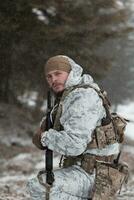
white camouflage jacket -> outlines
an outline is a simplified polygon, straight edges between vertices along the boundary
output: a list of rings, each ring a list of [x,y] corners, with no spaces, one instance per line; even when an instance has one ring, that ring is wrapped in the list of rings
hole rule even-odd
[[[85,153],[86,148],[88,143],[92,140],[91,136],[95,128],[101,124],[102,118],[106,116],[105,109],[104,110],[102,99],[98,95],[96,91],[92,88],[77,88],[71,92],[64,100],[62,107],[63,108],[62,113],[60,120],[61,125],[62,125],[64,130],[60,131],[57,131],[53,129],[49,129],[49,131],[45,131],[42,135],[41,140],[42,145],[47,147],[52,150],[66,156],[76,156]],[[82,67],[77,64],[71,59],[67,57],[69,60],[72,69],[70,73],[66,82],[65,87],[66,88],[80,84],[89,84],[95,88],[99,89],[98,85],[95,83],[90,75],[84,74],[82,77],[82,71],[83,71]],[[107,146],[103,149],[96,149],[88,150],[88,153],[99,155],[107,155],[118,154],[119,150],[119,143],[115,143]]]

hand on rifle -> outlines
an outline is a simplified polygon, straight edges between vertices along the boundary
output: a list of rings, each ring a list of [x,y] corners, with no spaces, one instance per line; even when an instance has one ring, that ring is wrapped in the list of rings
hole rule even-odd
[[[44,132],[46,128],[46,120],[43,119],[40,124],[40,127],[34,135],[32,141],[34,145],[38,148],[42,150],[45,150],[46,148],[47,147],[43,147],[41,143],[41,136],[42,132]]]

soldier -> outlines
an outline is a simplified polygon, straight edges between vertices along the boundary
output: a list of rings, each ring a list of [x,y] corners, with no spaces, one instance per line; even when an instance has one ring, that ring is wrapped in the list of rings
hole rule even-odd
[[[93,199],[94,186],[98,187],[96,183],[97,172],[96,167],[96,163],[98,160],[99,166],[103,163],[105,164],[113,162],[114,156],[118,155],[120,150],[120,145],[118,141],[111,121],[107,122],[108,115],[103,97],[101,96],[101,92],[97,84],[93,80],[91,76],[86,74],[82,75],[83,68],[68,57],[63,55],[59,55],[53,57],[48,60],[45,66],[45,76],[50,88],[53,92],[55,99],[55,105],[51,112],[51,116],[53,127],[47,131],[40,128],[40,130],[33,138],[33,143],[40,149],[48,148],[53,151],[57,152],[63,156],[63,163],[62,168],[54,171],[54,181],[49,192],[49,199],[54,200],[72,200]],[[40,183],[39,178],[34,178],[28,181],[28,187],[33,200],[42,200],[46,199],[47,186],[45,187],[46,178],[44,173],[41,177],[43,184]],[[117,190],[109,191],[108,181],[104,180],[103,189],[108,185],[108,189],[107,194],[111,193],[113,195]],[[109,166],[104,165],[105,170],[103,169],[105,176],[100,177],[103,179],[108,174],[104,172],[110,170]],[[110,184],[114,184],[113,180],[110,176]],[[41,125],[45,123],[45,119],[43,119]],[[105,194],[101,198],[104,199]]]

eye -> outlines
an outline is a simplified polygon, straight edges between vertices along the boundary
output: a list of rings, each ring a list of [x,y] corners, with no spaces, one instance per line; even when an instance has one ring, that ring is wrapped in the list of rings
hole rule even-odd
[[[62,74],[62,73],[58,71],[54,73],[56,74],[54,75],[58,76]]]
[[[48,80],[52,79],[51,78],[51,75],[47,75],[46,78]]]

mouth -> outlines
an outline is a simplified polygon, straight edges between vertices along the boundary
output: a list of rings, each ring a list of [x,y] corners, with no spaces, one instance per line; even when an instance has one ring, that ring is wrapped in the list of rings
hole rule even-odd
[[[52,89],[56,92],[64,90],[63,89],[63,85],[61,84],[54,84],[53,86],[52,84]]]
[[[53,86],[53,88],[57,88],[63,85],[61,84],[53,84],[52,88]]]

